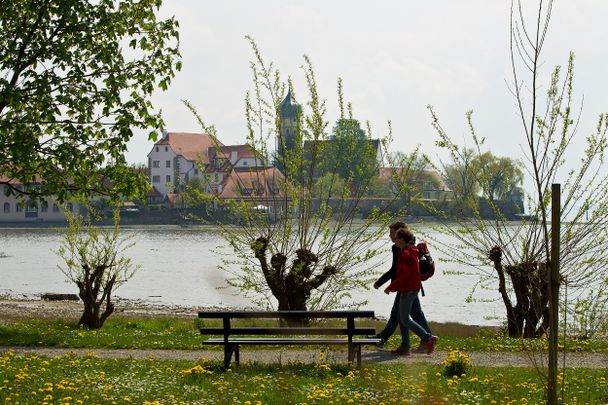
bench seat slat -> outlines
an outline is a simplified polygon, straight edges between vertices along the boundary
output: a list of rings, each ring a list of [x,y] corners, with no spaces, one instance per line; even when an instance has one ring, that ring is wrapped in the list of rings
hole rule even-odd
[[[348,335],[350,331],[346,328],[334,328],[312,327],[236,327],[229,330],[229,335],[316,335]],[[225,329],[221,328],[200,328],[200,333],[208,335],[224,335]],[[353,335],[370,335],[376,333],[374,328],[355,328],[351,331]]]
[[[374,318],[374,311],[349,311],[345,310],[343,311],[249,311],[245,312],[233,311],[202,311],[198,313],[199,318],[213,319],[232,318],[278,318],[282,317],[303,318],[346,318],[350,317],[361,318]]]
[[[348,343],[348,339],[306,338],[229,338],[227,343],[231,344],[252,345],[324,345],[343,345]],[[202,342],[205,345],[222,345],[226,343],[223,338],[211,338]],[[353,339],[353,344],[366,344],[366,345],[379,343],[380,339]]]

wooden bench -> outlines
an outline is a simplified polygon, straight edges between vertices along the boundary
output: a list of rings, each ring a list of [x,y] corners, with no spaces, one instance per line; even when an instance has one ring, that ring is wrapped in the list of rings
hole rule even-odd
[[[235,363],[239,365],[239,345],[346,345],[348,349],[348,361],[353,362],[356,355],[358,367],[361,365],[361,346],[366,345],[376,345],[380,343],[380,339],[374,338],[358,337],[368,335],[376,335],[375,328],[371,327],[355,327],[355,318],[374,318],[374,311],[274,311],[270,312],[216,311],[198,313],[199,319],[222,319],[222,326],[210,326],[200,321],[199,330],[202,335],[219,335],[223,337],[213,337],[203,341],[203,345],[224,345],[224,368],[229,368],[233,352],[235,356]],[[292,320],[339,319],[346,321],[344,327],[325,326],[312,324],[311,326],[288,326],[285,321],[288,317]],[[277,321],[277,326],[259,327],[236,326],[231,322],[236,319],[273,319]]]

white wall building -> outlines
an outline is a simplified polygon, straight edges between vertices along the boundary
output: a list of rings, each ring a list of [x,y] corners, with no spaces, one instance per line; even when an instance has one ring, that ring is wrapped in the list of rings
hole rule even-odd
[[[199,133],[176,133],[170,132],[165,134],[161,140],[156,142],[148,156],[149,164],[149,178],[153,186],[164,196],[182,191],[185,184],[190,180],[197,178],[201,179],[207,187],[206,192],[221,194],[225,183],[232,170],[255,170],[266,167],[266,162],[254,153],[253,148],[247,145],[236,145],[226,146],[210,135]]]
[[[201,133],[179,133],[171,132],[165,134],[161,140],[155,143],[148,156],[149,178],[153,186],[163,195],[179,191],[179,187],[193,178],[203,178],[196,163],[200,162],[205,166],[209,163],[208,152],[210,147],[224,146],[210,135]]]
[[[45,197],[46,205],[26,198],[25,200],[14,195],[6,196],[6,191],[10,186],[5,184],[0,187],[0,223],[5,222],[64,222],[66,220],[62,205],[56,203],[52,197]],[[67,210],[79,212],[80,207],[80,203],[66,203],[65,207]],[[23,185],[11,181],[12,186],[23,190]]]

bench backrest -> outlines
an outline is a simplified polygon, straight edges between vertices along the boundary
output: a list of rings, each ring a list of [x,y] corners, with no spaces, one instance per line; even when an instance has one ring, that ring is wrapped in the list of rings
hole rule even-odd
[[[222,327],[210,327],[199,325],[200,334],[215,335],[223,335],[227,337],[231,335],[346,335],[350,338],[353,336],[375,334],[375,328],[363,327],[355,327],[355,318],[374,318],[374,311],[204,311],[198,313],[199,319],[223,319]],[[329,319],[342,319],[346,322],[344,327],[302,326],[288,326],[284,325],[273,327],[254,327],[232,326],[231,319],[275,319],[280,320],[285,318],[298,319],[316,319],[320,318]]]

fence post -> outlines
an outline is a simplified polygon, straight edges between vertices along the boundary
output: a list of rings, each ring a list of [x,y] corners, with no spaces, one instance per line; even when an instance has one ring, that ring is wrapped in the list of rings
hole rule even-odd
[[[558,404],[557,391],[557,376],[558,368],[557,364],[558,350],[558,318],[560,274],[560,265],[559,261],[560,255],[561,211],[561,189],[560,184],[552,184],[551,236],[551,267],[548,275],[549,303],[549,343],[548,384],[548,390],[547,394],[548,404],[553,405]]]

